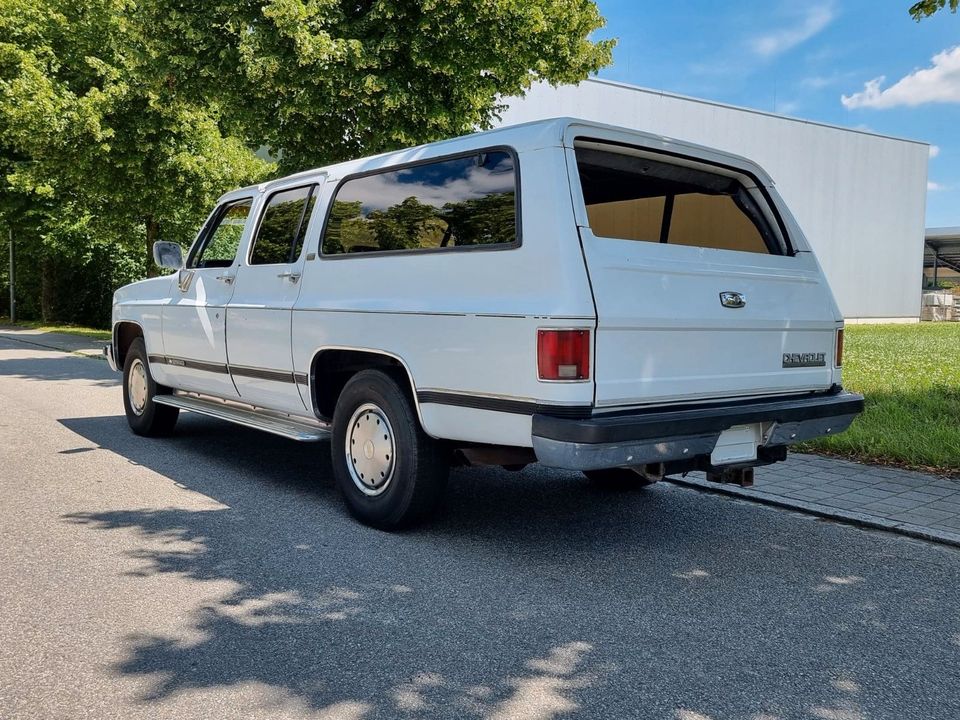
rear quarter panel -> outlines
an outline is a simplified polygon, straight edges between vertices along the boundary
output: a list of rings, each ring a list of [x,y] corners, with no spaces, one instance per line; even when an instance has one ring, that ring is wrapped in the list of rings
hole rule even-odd
[[[305,264],[302,290],[293,314],[293,356],[295,371],[308,373],[315,354],[326,348],[351,348],[381,351],[398,357],[408,369],[416,390],[556,404],[591,404],[593,397],[592,382],[544,384],[537,379],[536,332],[539,327],[595,327],[594,307],[574,221],[562,149],[558,146],[517,153],[520,172],[521,246],[502,250],[462,250],[375,255],[319,256],[319,231],[309,240],[308,250],[318,258]],[[530,416],[421,402],[420,411],[426,433],[437,437],[477,442],[530,445]],[[337,180],[330,179],[321,200],[328,205]]]

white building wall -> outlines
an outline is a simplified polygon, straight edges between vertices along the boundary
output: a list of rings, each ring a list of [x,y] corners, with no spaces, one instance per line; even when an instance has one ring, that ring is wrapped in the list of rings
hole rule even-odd
[[[745,156],[760,164],[772,177],[815,250],[831,284],[841,310],[848,319],[919,319],[928,157],[928,144],[836,127],[693,99],[591,78],[577,86],[535,85],[526,97],[509,99],[500,124],[509,125],[555,116],[572,116],[650,132],[713,147]]]

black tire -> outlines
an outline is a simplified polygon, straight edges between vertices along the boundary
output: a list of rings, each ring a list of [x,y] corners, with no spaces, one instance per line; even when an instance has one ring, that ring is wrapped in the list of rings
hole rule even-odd
[[[171,389],[156,383],[153,379],[149,369],[149,364],[144,342],[142,338],[135,338],[125,354],[123,373],[123,397],[124,407],[129,426],[136,435],[157,437],[170,435],[173,431],[179,415],[179,408],[156,404],[153,399],[155,395],[172,393]],[[131,380],[133,375],[140,372],[141,368],[144,376],[135,382],[132,391]],[[138,386],[139,381],[145,385],[145,396],[143,392],[144,388]]]
[[[653,485],[656,481],[647,478],[629,467],[603,469],[584,471],[584,475],[594,487],[601,490],[621,492],[640,489]]]
[[[338,398],[333,418],[331,453],[335,478],[351,514],[362,523],[384,530],[395,530],[410,527],[434,515],[442,501],[449,473],[449,454],[441,443],[427,436],[421,428],[411,401],[394,379],[382,371],[370,369],[359,372],[349,380]]]

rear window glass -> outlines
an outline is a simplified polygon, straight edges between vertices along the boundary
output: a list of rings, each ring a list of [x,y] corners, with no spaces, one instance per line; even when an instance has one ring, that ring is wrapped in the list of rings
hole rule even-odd
[[[300,255],[306,230],[315,200],[315,185],[276,192],[270,198],[263,213],[251,253],[250,264],[285,264],[294,262]]]
[[[591,231],[597,236],[630,240],[769,254],[784,254],[780,241],[770,227],[753,197],[737,179],[699,169],[655,161],[638,155],[593,147],[576,146],[576,154],[581,185]]]
[[[325,255],[387,251],[411,251],[470,247],[511,245],[517,241],[516,170],[513,156],[504,150],[494,150],[377,173],[348,180],[340,186],[332,203],[323,238],[322,251]]]

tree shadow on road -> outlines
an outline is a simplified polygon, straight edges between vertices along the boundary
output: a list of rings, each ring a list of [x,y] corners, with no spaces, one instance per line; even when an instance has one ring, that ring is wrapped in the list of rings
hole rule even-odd
[[[53,356],[0,359],[0,376],[7,376],[33,380],[52,381],[61,381],[80,380],[85,384],[103,387],[119,385],[119,375],[111,371],[103,360],[75,355],[58,355]],[[23,346],[31,351],[45,349],[35,347]]]
[[[536,469],[515,473],[486,469],[454,471],[444,517],[419,531],[390,535],[359,526],[346,515],[334,490],[327,447],[299,444],[188,414],[174,437],[157,442],[131,436],[122,417],[63,419],[64,426],[105,448],[224,504],[219,510],[141,509],[71,514],[66,521],[108,532],[134,532],[139,540],[130,555],[131,574],[168,575],[188,581],[229,581],[228,595],[185,616],[183,637],[149,632],[128,639],[128,655],[116,670],[153,681],[141,701],[151,703],[199,688],[266,687],[321,717],[364,718],[432,717],[546,720],[561,717],[660,717],[684,720],[768,717],[859,717],[882,713],[892,691],[906,707],[926,707],[925,717],[942,717],[926,698],[938,697],[944,667],[956,667],[959,647],[950,641],[957,624],[940,611],[960,575],[955,556],[937,568],[943,586],[905,577],[891,583],[885,565],[909,567],[930,553],[925,547],[669,487],[618,495],[595,494],[577,475]],[[908,666],[912,682],[899,683]]]

